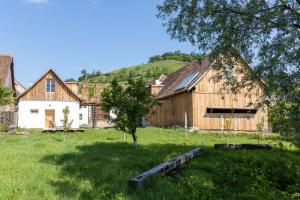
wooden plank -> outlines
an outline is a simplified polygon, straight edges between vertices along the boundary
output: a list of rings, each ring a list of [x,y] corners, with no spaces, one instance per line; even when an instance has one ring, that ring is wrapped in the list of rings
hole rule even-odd
[[[173,159],[160,164],[157,166],[149,170],[144,172],[137,176],[130,179],[129,181],[129,185],[134,188],[138,188],[144,185],[151,176],[155,175],[160,173],[163,176],[167,174],[171,171],[183,166],[183,164],[192,159],[198,156],[199,156],[200,152],[204,150],[206,148],[202,147],[198,147],[188,152]]]
[[[272,149],[273,147],[273,145],[271,144],[215,144],[214,147],[216,149]]]
[[[64,132],[64,129],[63,128],[55,129],[46,129],[48,128],[42,130],[43,133],[51,133],[60,132]],[[76,128],[72,128],[68,130],[66,131],[68,132],[85,132],[85,129]]]

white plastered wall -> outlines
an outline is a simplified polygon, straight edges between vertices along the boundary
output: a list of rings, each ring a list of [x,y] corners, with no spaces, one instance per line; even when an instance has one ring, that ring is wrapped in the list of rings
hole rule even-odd
[[[18,105],[18,126],[22,128],[45,128],[45,110],[55,110],[55,124],[58,126],[62,126],[63,124],[62,120],[64,119],[63,109],[65,109],[67,105],[68,106],[70,111],[69,114],[69,121],[73,120],[71,127],[72,128],[79,128],[79,114],[80,106],[79,102],[72,102],[50,101],[23,101],[21,99]],[[38,113],[33,113],[32,114],[31,109],[38,110]]]
[[[79,111],[79,116],[80,114],[82,115],[82,119],[80,120],[79,118],[79,123],[80,127],[82,125],[88,125],[89,121],[89,107],[87,106],[82,106]]]

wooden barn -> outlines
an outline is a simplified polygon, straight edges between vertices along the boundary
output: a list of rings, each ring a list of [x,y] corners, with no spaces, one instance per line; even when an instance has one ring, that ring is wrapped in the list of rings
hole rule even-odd
[[[183,67],[171,74],[161,83],[160,88],[156,83],[155,88],[156,98],[162,104],[154,108],[147,118],[149,126],[168,127],[179,126],[193,129],[206,130],[224,130],[247,131],[256,131],[260,129],[268,130],[268,113],[266,108],[257,109],[253,104],[257,102],[262,97],[263,91],[263,83],[259,80],[254,83],[254,88],[250,89],[243,89],[237,94],[222,90],[223,86],[224,80],[232,78],[232,75],[237,76],[241,76],[239,72],[243,71],[246,72],[252,70],[241,57],[235,58],[232,66],[226,66],[227,73],[231,73],[218,82],[211,80],[218,73],[212,67],[212,63],[206,55],[201,61],[195,61]],[[157,94],[157,88],[161,89]]]

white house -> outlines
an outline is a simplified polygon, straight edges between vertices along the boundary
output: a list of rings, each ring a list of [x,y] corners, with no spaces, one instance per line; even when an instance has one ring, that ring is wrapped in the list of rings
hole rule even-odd
[[[24,128],[51,128],[56,127],[63,126],[64,115],[63,111],[67,106],[69,109],[69,123],[71,123],[71,128],[79,128],[81,123],[82,117],[85,113],[85,109],[81,109],[81,100],[59,77],[51,68],[39,79],[29,88],[23,93],[17,97],[18,105],[18,126]]]

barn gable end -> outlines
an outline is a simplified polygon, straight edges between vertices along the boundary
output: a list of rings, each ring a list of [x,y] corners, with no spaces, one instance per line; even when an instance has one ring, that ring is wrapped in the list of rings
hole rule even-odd
[[[268,130],[267,115],[267,108],[256,109],[254,105],[256,103],[262,98],[263,90],[262,82],[258,80],[254,84],[254,88],[244,88],[239,93],[235,94],[232,93],[223,89],[224,77],[220,82],[215,82],[211,79],[218,73],[211,67],[208,72],[202,78],[194,87],[193,92],[193,108],[194,112],[193,117],[193,127],[195,127],[206,130],[228,130],[251,131],[256,131],[258,123],[263,123],[264,130]],[[244,61],[239,59],[233,67],[233,73],[235,77],[242,78],[242,74],[237,73],[241,70],[245,72],[251,70]]]

